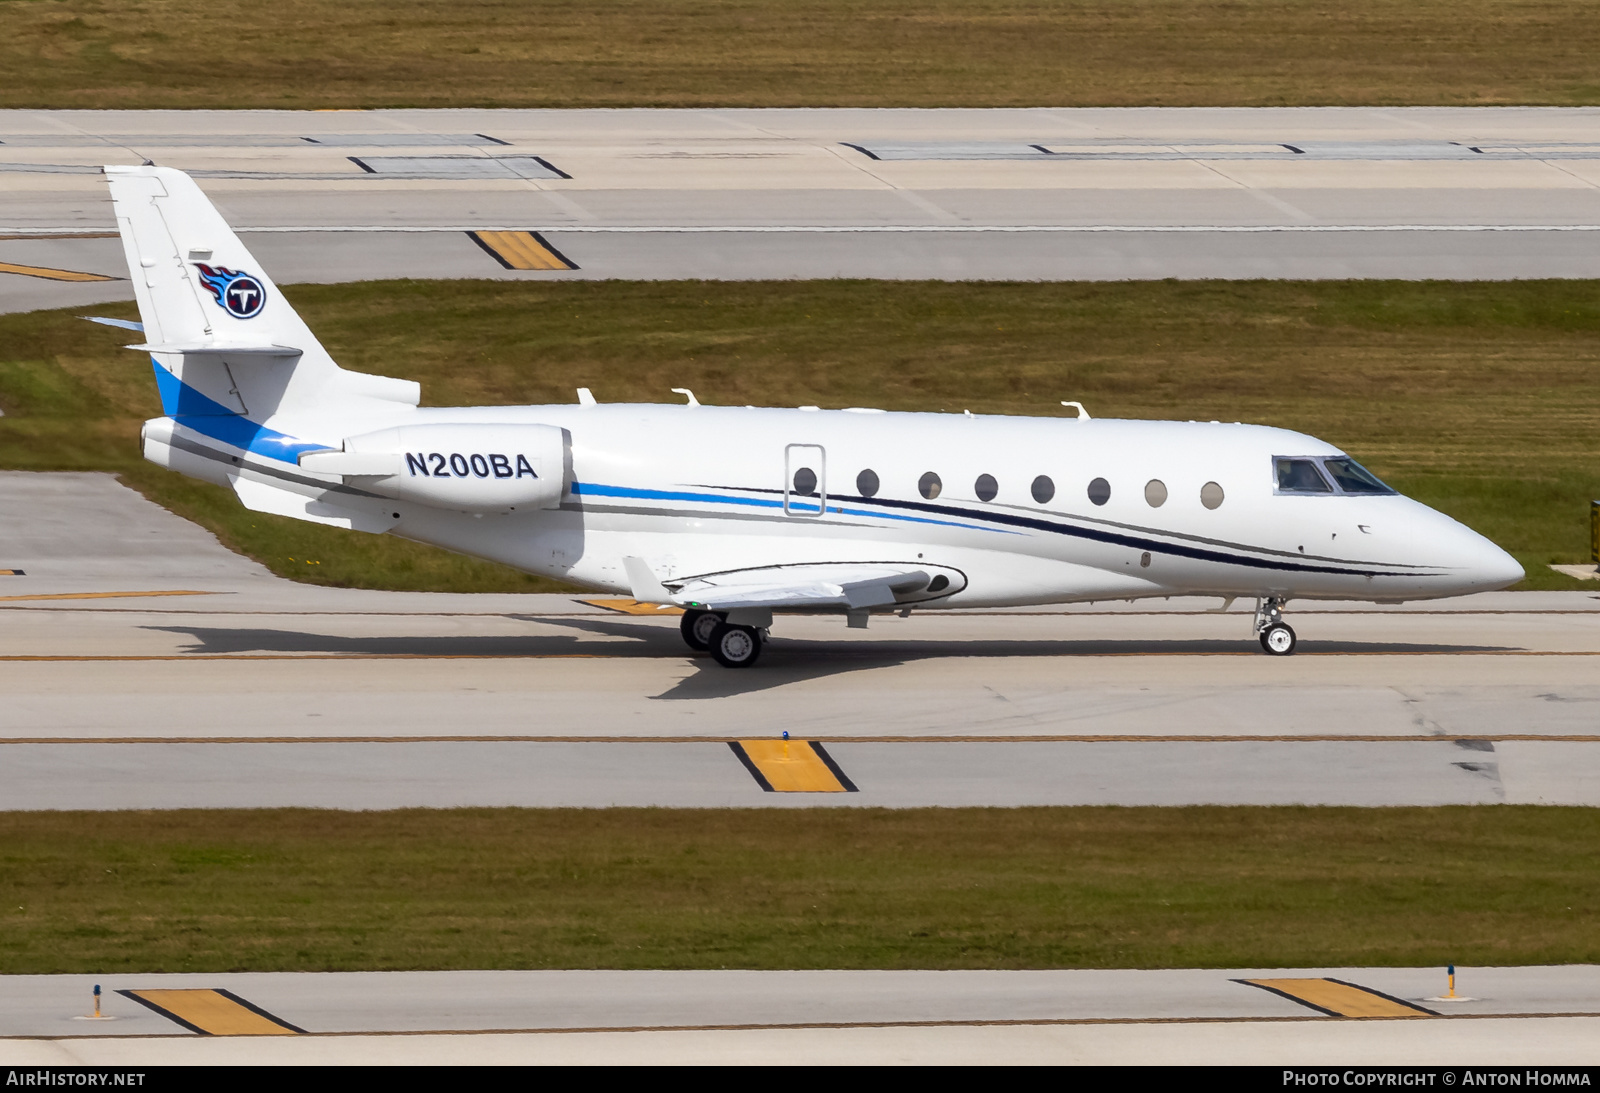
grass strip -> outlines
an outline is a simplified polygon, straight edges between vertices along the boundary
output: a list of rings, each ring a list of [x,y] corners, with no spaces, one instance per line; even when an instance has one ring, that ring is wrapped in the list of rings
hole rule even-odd
[[[0,890],[4,895],[0,973],[352,970],[474,968],[1085,968],[1600,963],[1600,810],[1509,806],[1426,808],[1131,808],[692,810],[421,810],[359,813],[306,810],[0,814]]]
[[[419,381],[430,406],[574,402],[574,387],[589,386],[602,401],[676,401],[669,388],[690,386],[704,402],[1065,415],[1060,399],[1082,399],[1097,417],[1247,420],[1299,429],[1346,448],[1396,487],[1483,532],[1518,557],[1530,575],[1523,588],[1593,588],[1546,568],[1588,559],[1587,505],[1600,489],[1600,281],[1469,282],[1348,281],[997,283],[846,281],[746,282],[393,282],[293,286],[285,291],[341,364]],[[121,348],[127,334],[80,321],[78,308],[0,316],[0,468],[109,471],[284,576],[325,585],[446,591],[540,591],[562,585],[412,543],[248,512],[229,492],[145,464],[138,452],[139,424],[161,413],[148,361]],[[131,303],[97,307],[102,314],[137,317]]]
[[[1590,4],[1560,0],[1345,0],[794,0],[473,0],[283,0],[270,6],[241,0],[0,0],[7,32],[0,41],[0,108],[670,107],[1204,106],[1590,104],[1600,101],[1600,24]]]

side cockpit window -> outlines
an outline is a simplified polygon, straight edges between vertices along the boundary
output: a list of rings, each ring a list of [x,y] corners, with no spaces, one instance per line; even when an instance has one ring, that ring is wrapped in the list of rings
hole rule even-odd
[[[1333,488],[1323,476],[1314,459],[1275,458],[1276,489],[1281,493],[1333,493]]]
[[[1335,458],[1322,461],[1324,466],[1341,491],[1348,494],[1392,494],[1396,492],[1355,461],[1347,458]]]

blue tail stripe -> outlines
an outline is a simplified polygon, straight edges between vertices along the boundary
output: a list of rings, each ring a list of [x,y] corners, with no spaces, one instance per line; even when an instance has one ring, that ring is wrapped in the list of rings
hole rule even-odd
[[[299,453],[326,449],[328,444],[302,441],[262,425],[216,402],[180,380],[170,371],[152,359],[164,413],[186,428],[212,439],[264,457],[297,465]]]

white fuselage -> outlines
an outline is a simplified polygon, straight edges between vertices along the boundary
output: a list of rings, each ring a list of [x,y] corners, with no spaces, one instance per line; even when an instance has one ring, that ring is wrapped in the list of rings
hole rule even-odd
[[[665,581],[760,567],[823,563],[887,563],[947,567],[965,576],[937,605],[982,607],[1191,594],[1398,601],[1500,588],[1521,578],[1521,568],[1500,548],[1453,520],[1401,495],[1285,494],[1276,489],[1274,457],[1340,455],[1339,450],[1302,433],[1242,424],[629,404],[404,409],[359,424],[302,421],[290,436],[336,448],[343,436],[369,428],[470,423],[555,426],[567,434],[571,462],[560,508],[473,514],[415,502],[379,501],[395,518],[392,533],[588,586],[628,592],[623,558],[642,558]],[[251,452],[244,461],[271,476],[283,463]],[[814,473],[818,485],[805,497],[794,486],[801,469]],[[1035,500],[1032,487],[1042,475],[1054,486],[1048,500]],[[1110,488],[1103,504],[1090,500],[1090,484],[1099,478]],[[919,485],[930,471],[941,480],[936,497]],[[866,470],[879,484],[870,497],[858,485]],[[982,499],[980,476],[992,477],[993,497]]]

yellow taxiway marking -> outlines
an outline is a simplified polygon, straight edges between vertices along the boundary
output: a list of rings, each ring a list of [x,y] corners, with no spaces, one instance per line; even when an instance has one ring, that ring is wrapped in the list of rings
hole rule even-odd
[[[140,989],[117,992],[192,1030],[205,1035],[293,1035],[305,1032],[224,989]]]
[[[189,590],[164,590],[160,591],[121,591],[0,596],[0,602],[94,599],[134,597],[156,597],[217,594],[209,591]],[[1,575],[10,571],[0,571]]]
[[[1362,986],[1330,978],[1241,979],[1240,982],[1267,990],[1332,1016],[1349,1017],[1406,1017],[1439,1016],[1433,1011]]]
[[[754,740],[729,741],[729,746],[762,788],[768,792],[854,792],[858,789],[843,773],[821,745],[810,740]]]
[[[585,604],[630,615],[645,616],[659,615],[668,616],[676,616],[684,613],[682,608],[664,604],[645,603],[631,599],[591,599],[578,601]]]
[[[475,231],[467,233],[472,240],[507,269],[526,270],[574,270],[578,267],[554,248],[538,232],[520,231]]]
[[[0,273],[10,273],[60,281],[79,282],[96,282],[120,280],[116,277],[83,272],[0,262]]]

